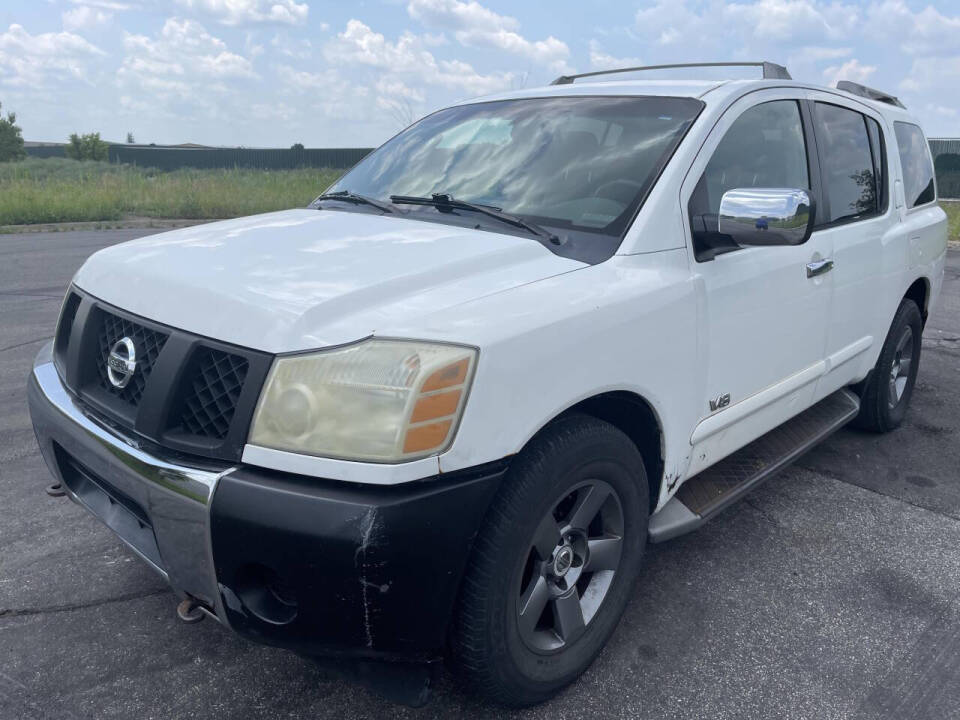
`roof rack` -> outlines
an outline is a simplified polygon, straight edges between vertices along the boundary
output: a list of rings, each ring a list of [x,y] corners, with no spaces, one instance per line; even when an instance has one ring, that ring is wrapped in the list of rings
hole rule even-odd
[[[843,80],[836,82],[836,88],[858,96],[906,109],[905,105],[896,97],[882,91],[850,81]]]
[[[792,78],[785,66],[765,61],[757,62],[723,62],[672,64],[634,67],[596,71],[572,75],[566,75],[556,78],[550,85],[557,85],[572,84],[575,80],[583,78],[609,74],[651,70],[682,68],[727,67],[763,67],[763,79],[777,79],[788,80]]]

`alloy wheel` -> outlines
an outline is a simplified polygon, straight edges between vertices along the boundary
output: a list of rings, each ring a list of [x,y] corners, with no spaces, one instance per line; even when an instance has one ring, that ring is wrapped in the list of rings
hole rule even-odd
[[[889,373],[888,404],[891,409],[895,408],[900,402],[906,389],[913,360],[913,332],[910,326],[906,326],[897,344]]]
[[[577,641],[592,621],[609,590],[619,567],[623,549],[624,515],[619,496],[607,482],[590,480],[576,486],[555,502],[541,521],[529,548],[521,574],[517,599],[517,621],[521,638],[530,649],[540,653],[558,652]]]

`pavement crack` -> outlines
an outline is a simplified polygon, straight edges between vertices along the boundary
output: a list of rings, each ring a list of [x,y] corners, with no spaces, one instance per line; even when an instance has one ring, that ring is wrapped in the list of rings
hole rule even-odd
[[[12,297],[35,298],[54,300],[62,300],[63,298],[62,294],[57,295],[44,293],[24,291],[0,291],[0,297]]]
[[[775,527],[780,527],[780,524],[759,504],[752,498],[747,496],[742,498],[742,502],[753,509],[764,521]]]
[[[48,340],[52,339],[52,336],[46,336],[0,348],[0,352],[3,352],[27,346]]]
[[[0,609],[0,618],[11,617],[20,617],[60,613],[93,608],[111,604],[146,598],[171,592],[166,587],[145,592],[128,593],[82,603],[71,603],[39,607]]]

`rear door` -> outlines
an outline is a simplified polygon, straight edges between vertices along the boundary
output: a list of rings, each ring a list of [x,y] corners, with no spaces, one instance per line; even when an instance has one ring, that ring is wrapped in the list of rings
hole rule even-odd
[[[821,171],[822,200],[817,215],[815,235],[829,241],[831,247],[833,296],[829,314],[824,318],[827,328],[824,377],[818,383],[815,399],[819,399],[863,377],[873,364],[892,316],[885,298],[899,295],[893,285],[899,281],[904,262],[905,246],[897,218],[890,201],[890,175],[887,149],[890,140],[882,117],[867,107],[828,93],[815,93],[810,103]]]
[[[697,378],[701,420],[691,434],[692,458],[688,474],[697,472],[798,413],[811,403],[816,382],[822,373],[831,289],[830,273],[808,277],[807,265],[832,256],[832,236],[818,232],[802,245],[739,248],[717,232],[716,220],[723,192],[737,188],[805,188],[816,198],[819,173],[810,130],[811,121],[801,91],[786,88],[752,93],[732,104],[714,127],[683,184],[680,197],[690,235],[691,263],[701,302],[698,311],[701,378]]]

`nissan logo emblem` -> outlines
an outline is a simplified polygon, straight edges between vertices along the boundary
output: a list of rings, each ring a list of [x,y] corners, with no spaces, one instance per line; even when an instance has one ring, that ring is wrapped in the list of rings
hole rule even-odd
[[[136,351],[133,341],[127,336],[117,341],[112,347],[107,358],[106,366],[109,382],[116,388],[121,389],[127,386],[136,371]]]

